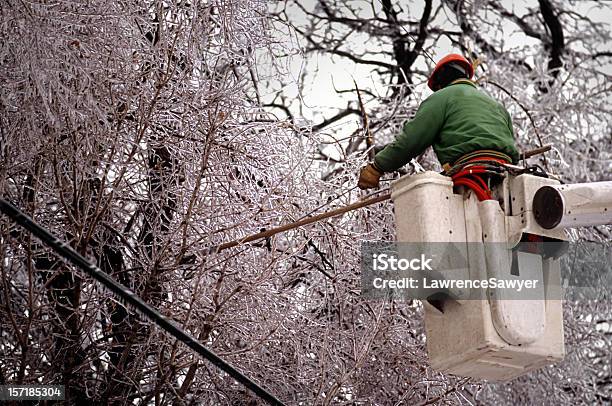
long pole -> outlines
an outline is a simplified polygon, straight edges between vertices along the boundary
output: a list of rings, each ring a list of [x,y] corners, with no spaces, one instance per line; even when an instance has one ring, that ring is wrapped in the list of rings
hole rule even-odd
[[[272,236],[276,234],[290,230],[310,224],[357,209],[368,206],[390,199],[391,195],[390,192],[382,195],[360,201],[323,213],[302,219],[298,221],[261,232],[210,248],[210,252],[217,252],[243,244]]]
[[[391,195],[389,192],[375,197],[357,202],[328,212],[313,216],[291,223],[268,230],[254,234],[235,240],[212,247],[207,252],[214,253],[243,244],[261,239],[270,237],[276,234],[307,225],[357,209],[364,207],[390,199]],[[520,153],[521,160],[546,152],[552,149],[552,144],[546,144],[544,146],[531,150]]]

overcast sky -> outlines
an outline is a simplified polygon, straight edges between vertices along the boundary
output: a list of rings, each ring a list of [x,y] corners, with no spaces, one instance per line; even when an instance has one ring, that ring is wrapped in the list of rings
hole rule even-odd
[[[381,86],[377,76],[372,70],[371,66],[355,64],[345,58],[316,54],[309,54],[307,60],[296,55],[291,64],[291,72],[288,78],[290,82],[285,89],[287,95],[292,98],[302,97],[304,110],[300,111],[305,119],[312,120],[315,124],[321,121],[324,115],[328,117],[347,105],[347,101],[356,101],[353,93],[338,94],[334,89],[345,90],[354,88],[353,78],[359,86],[383,94],[386,89]],[[575,1],[563,3],[572,4],[571,8],[580,14],[586,15],[594,21],[610,24],[612,20],[612,0],[601,3],[604,7],[596,7],[597,3],[593,1]],[[513,23],[506,23],[503,34],[506,44],[506,50],[519,46],[537,45],[540,41],[526,36]],[[512,10],[519,16],[527,13],[527,7],[537,7],[537,0],[526,0],[515,1],[501,0],[502,5],[508,10]],[[447,39],[442,38],[431,56],[436,61],[450,52],[458,52]],[[423,1],[399,1],[401,5],[413,15],[420,16],[422,12]],[[416,94],[424,100],[431,92],[424,82],[416,86]],[[350,116],[345,120],[337,123],[337,126],[357,125],[359,118],[355,116]],[[298,90],[297,80],[303,73],[304,69],[307,73],[304,86]],[[423,58],[416,63],[421,70],[429,71],[431,65],[426,66]],[[312,8],[317,4],[317,0],[302,0],[301,3]],[[305,21],[304,15],[299,12],[292,13],[298,22]],[[364,42],[357,41],[350,46],[357,48],[367,46],[364,35]],[[450,20],[449,27],[453,26],[454,16],[447,13],[443,16]],[[603,70],[612,76],[612,64],[608,64]],[[606,49],[601,50],[612,50],[612,44],[607,44]],[[358,4],[363,2],[352,0],[351,4]],[[303,39],[299,46],[304,47],[306,43]],[[435,8],[439,1],[434,1]],[[291,41],[292,46],[298,45]],[[272,94],[269,88],[268,96]]]

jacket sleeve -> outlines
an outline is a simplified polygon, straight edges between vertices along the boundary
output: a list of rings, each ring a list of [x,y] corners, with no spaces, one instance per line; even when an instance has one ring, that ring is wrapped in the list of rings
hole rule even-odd
[[[422,103],[413,119],[405,123],[401,132],[392,143],[388,145],[375,156],[375,165],[384,172],[388,172],[393,171],[405,165],[413,158],[417,156],[434,143],[439,132],[443,126],[445,115],[445,99],[438,97],[435,93]]]

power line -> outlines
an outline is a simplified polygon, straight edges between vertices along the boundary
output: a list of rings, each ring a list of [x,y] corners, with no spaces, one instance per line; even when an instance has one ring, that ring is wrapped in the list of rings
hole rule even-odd
[[[129,305],[141,315],[187,346],[249,389],[259,397],[272,405],[284,405],[276,397],[208,349],[197,340],[174,323],[155,308],[145,302],[131,290],[116,281],[109,275],[81,255],[65,242],[59,239],[34,221],[22,211],[4,199],[0,197],[0,211],[32,234],[66,260],[79,268],[108,289],[116,296]]]

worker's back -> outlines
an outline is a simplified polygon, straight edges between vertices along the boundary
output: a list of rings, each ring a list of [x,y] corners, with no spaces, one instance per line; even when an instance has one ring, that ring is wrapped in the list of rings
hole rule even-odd
[[[518,153],[514,145],[514,140],[511,119],[507,111],[501,104],[478,89],[475,84],[467,80],[461,80],[440,90],[431,95],[428,101],[435,104],[444,111],[444,121],[433,144],[434,151],[442,164],[448,163],[452,164],[464,155],[480,150],[491,150],[506,154],[515,162],[518,158]]]

